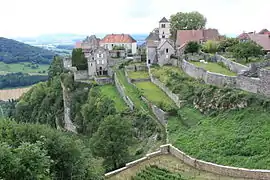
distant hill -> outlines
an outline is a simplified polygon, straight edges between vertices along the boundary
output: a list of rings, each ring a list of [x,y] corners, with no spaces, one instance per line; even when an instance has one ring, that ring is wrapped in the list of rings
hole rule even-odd
[[[0,61],[1,61],[5,63],[9,63],[28,62],[38,64],[49,64],[53,58],[54,54],[53,52],[38,47],[34,47],[30,45],[10,39],[0,37]]]

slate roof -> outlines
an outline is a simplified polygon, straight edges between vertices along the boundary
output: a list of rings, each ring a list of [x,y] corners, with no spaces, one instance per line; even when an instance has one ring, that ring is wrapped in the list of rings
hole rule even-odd
[[[110,35],[106,35],[100,42],[101,43],[132,43],[136,42],[136,40],[128,34],[108,34]]]
[[[146,37],[146,41],[153,40],[158,40],[159,41],[160,40],[159,35],[158,33],[151,32],[147,38]]]
[[[161,23],[165,23],[170,22],[164,17],[158,22]]]

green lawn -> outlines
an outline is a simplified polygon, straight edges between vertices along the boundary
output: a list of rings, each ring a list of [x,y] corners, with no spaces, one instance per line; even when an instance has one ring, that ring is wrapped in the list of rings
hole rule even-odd
[[[1,74],[4,74],[14,72],[18,72],[31,73],[36,74],[34,73],[39,73],[46,74],[49,67],[49,65],[38,65],[38,67],[36,68],[31,68],[31,63],[16,63],[8,64],[1,62],[0,63],[0,70]]]
[[[103,85],[105,86],[100,86],[101,93],[105,96],[106,96],[111,99],[115,102],[115,106],[117,111],[120,112],[124,111],[127,107],[127,106],[124,101],[121,97],[117,90],[115,86],[111,85]]]
[[[207,64],[201,63],[202,62],[189,61],[193,64],[199,67],[201,67],[208,71],[216,73],[218,73],[230,76],[236,76],[236,73],[235,73],[231,71],[226,68],[223,67],[217,63],[208,62]]]
[[[128,73],[128,77],[132,79],[140,79],[149,78],[149,75],[147,71],[135,71],[137,72],[131,71],[126,72]]]
[[[136,87],[138,87],[138,88],[149,101],[162,108],[165,110],[169,110],[167,109],[176,105],[174,103],[161,89],[151,82],[137,82],[139,83],[135,83]]]
[[[270,70],[270,66],[266,67],[265,68],[265,69]]]

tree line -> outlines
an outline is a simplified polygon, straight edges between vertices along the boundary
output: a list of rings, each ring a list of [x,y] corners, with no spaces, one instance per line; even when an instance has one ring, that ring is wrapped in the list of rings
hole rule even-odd
[[[30,75],[26,73],[22,73],[20,72],[18,73],[12,73],[0,76],[0,89],[5,88],[12,88],[24,86],[29,86],[35,84],[39,82],[43,82],[48,80],[48,76],[46,75]]]

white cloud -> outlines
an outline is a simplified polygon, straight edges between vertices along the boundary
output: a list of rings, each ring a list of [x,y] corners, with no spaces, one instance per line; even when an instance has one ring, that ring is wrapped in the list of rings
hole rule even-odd
[[[270,28],[270,22],[268,19],[268,8],[270,4],[269,0],[203,0],[145,0],[61,0],[9,0],[0,2],[1,11],[0,12],[0,36],[14,37],[15,36],[33,36],[41,34],[54,33],[74,33],[81,34],[104,33],[147,33],[157,26],[158,21],[164,16],[169,17],[170,15],[180,11],[198,11],[205,15],[208,20],[207,27],[218,28],[221,33],[240,33],[244,30],[248,31],[259,30],[263,28]]]

